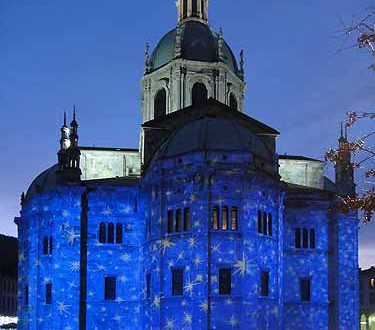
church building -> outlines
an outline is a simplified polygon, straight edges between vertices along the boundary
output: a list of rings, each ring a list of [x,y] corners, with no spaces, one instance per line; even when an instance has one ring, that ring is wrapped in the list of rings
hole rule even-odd
[[[341,213],[337,206],[340,196],[355,195],[353,172],[348,169],[349,155],[336,164],[336,182],[325,177],[323,161],[301,156],[278,155],[275,148],[278,131],[244,113],[244,101],[246,89],[243,52],[236,58],[221,31],[213,31],[208,24],[208,0],[177,0],[178,25],[164,36],[152,52],[146,45],[144,75],[141,80],[142,91],[141,106],[143,115],[139,149],[85,147],[80,145],[78,119],[75,112],[70,125],[65,117],[61,129],[60,146],[56,164],[39,175],[22,197],[22,210],[16,219],[19,235],[18,313],[20,330],[52,330],[221,329],[320,329],[358,330],[359,312],[358,256],[358,217],[356,213]],[[342,133],[338,143],[343,144],[347,137]]]

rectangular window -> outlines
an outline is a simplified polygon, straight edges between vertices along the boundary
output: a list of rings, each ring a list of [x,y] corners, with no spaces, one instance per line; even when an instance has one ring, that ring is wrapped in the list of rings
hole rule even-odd
[[[151,275],[152,274],[148,273],[146,275],[146,297],[149,298],[150,298],[151,294]]]
[[[308,249],[309,245],[308,244],[309,237],[309,233],[308,229],[303,229],[302,240],[303,241],[302,244],[304,245],[302,245],[304,249]]]
[[[182,214],[181,209],[177,209],[176,214],[176,232],[181,232],[182,230]]]
[[[263,233],[262,226],[262,213],[259,209],[258,212],[258,233],[261,234]]]
[[[268,235],[271,236],[273,235],[273,221],[272,214],[268,214]]]
[[[310,247],[311,249],[315,249],[316,245],[315,233],[315,229],[310,229]]]
[[[43,239],[43,253],[44,255],[48,255],[49,251],[49,241],[47,236],[46,235]]]
[[[267,235],[268,228],[267,224],[268,220],[267,222],[268,218],[267,220],[268,217],[266,212],[262,212],[263,216],[263,234],[266,235]]]
[[[189,208],[185,208],[184,211],[184,231],[189,231],[190,229],[190,210]]]
[[[172,271],[172,295],[175,296],[179,296],[183,295],[183,270],[180,268],[173,268]]]
[[[228,230],[228,207],[224,206],[223,208],[222,206],[222,230]]]
[[[373,289],[371,290],[375,289],[375,278],[371,278],[369,281],[369,285],[370,289]]]
[[[232,207],[231,212],[231,229],[233,230],[237,230],[238,228],[238,211],[237,207]]]
[[[372,307],[373,306],[375,305],[375,292],[370,292],[369,295],[369,303]]]
[[[24,302],[27,307],[29,304],[29,286],[27,285],[25,286],[25,290],[24,294],[25,292],[25,297]]]
[[[226,295],[227,295],[231,294],[232,284],[232,269],[228,268],[222,268],[220,269],[219,270],[219,294]]]
[[[301,301],[307,302],[311,301],[311,279],[303,278],[304,279],[300,279],[300,293]]]
[[[299,228],[295,229],[295,247],[296,249],[300,249],[301,247],[301,229],[297,229]]]
[[[115,300],[116,298],[116,277],[105,277],[105,300]]]
[[[219,210],[218,206],[216,206],[213,208],[212,221],[212,227],[214,230],[218,230],[219,228]]]
[[[49,254],[52,255],[53,247],[53,238],[51,235],[49,238]]]
[[[46,286],[46,304],[51,304],[52,302],[52,285],[51,283],[47,283]]]
[[[262,271],[261,276],[261,296],[264,297],[268,297],[269,295],[269,272],[267,271]]]
[[[174,215],[173,210],[169,210],[168,213],[168,233],[173,233],[174,229]]]

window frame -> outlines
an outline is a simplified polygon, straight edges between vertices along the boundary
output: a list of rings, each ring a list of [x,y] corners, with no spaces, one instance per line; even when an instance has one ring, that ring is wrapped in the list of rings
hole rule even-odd
[[[309,277],[303,277],[299,279],[300,291],[300,301],[304,303],[308,303],[311,302],[312,294],[312,279]],[[307,286],[303,286],[306,284],[307,284]],[[307,289],[307,291],[303,290],[306,289]]]
[[[270,271],[268,270],[262,270],[260,276],[260,281],[261,285],[260,286],[260,296],[264,298],[268,298],[270,295]]]
[[[117,296],[117,280],[116,276],[105,276],[104,281],[104,300],[109,301],[115,301]]]
[[[49,282],[45,284],[45,303],[48,305],[52,304],[52,283]]]
[[[233,272],[232,268],[228,267],[221,267],[219,268],[218,281],[218,291],[219,295],[231,295],[232,293],[232,272]]]
[[[183,296],[184,294],[184,269],[181,267],[172,267],[171,270],[171,292],[172,296],[176,297]]]

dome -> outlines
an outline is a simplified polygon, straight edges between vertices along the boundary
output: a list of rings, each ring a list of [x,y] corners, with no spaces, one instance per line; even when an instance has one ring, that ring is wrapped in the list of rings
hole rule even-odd
[[[30,199],[31,198],[35,195],[45,191],[58,185],[58,177],[57,173],[59,166],[56,164],[40,174],[32,183],[29,188],[26,195],[26,199]]]
[[[207,150],[227,152],[251,152],[257,155],[272,161],[273,155],[263,142],[249,129],[243,126],[238,122],[228,119],[206,117],[190,123],[177,130],[161,147],[154,158],[173,157],[191,152]]]
[[[181,25],[182,32],[181,51],[181,58],[194,61],[213,62],[219,62],[219,34],[211,31],[211,29],[205,24],[195,21],[190,21]],[[175,48],[176,44],[177,28],[166,34],[160,41],[153,53],[150,60],[151,70],[155,70],[171,62],[175,57]],[[237,63],[234,55],[227,43],[224,40],[223,49],[225,57],[225,62],[234,73],[237,73],[238,69]]]

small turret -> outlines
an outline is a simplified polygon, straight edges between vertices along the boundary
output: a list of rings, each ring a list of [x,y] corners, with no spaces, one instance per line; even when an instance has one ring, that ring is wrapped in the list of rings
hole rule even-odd
[[[67,125],[66,116],[66,112],[64,112],[64,121],[62,126],[61,127],[60,145],[60,149],[58,153],[58,158],[59,170],[62,171],[68,166],[68,155],[67,151],[70,146],[70,140],[69,136],[70,134],[70,130],[68,126]]]
[[[337,158],[335,166],[335,171],[336,181],[335,179],[336,186],[336,190],[339,195],[352,197],[355,196],[356,192],[354,180],[354,170],[351,161],[351,154],[349,149],[348,140],[347,130],[344,131],[343,125],[341,125],[341,134],[339,140],[339,147],[337,153]]]
[[[218,52],[219,58],[221,61],[225,61],[226,57],[225,59],[224,46],[223,34],[223,30],[221,27],[219,31],[218,48]]]
[[[60,150],[58,154],[59,160],[59,170],[60,178],[65,182],[79,182],[81,177],[80,162],[80,157],[79,140],[78,129],[79,125],[76,119],[76,109],[74,105],[73,110],[73,119],[69,127],[67,127],[66,119],[66,115],[64,113],[64,124],[61,129]]]
[[[149,50],[150,48],[148,43],[146,43],[145,48],[145,61],[144,66],[145,64],[144,70],[144,74],[148,74],[150,71],[150,59]]]
[[[244,50],[242,49],[240,53],[240,75],[242,80],[244,80],[245,76],[245,65],[244,54]]]

